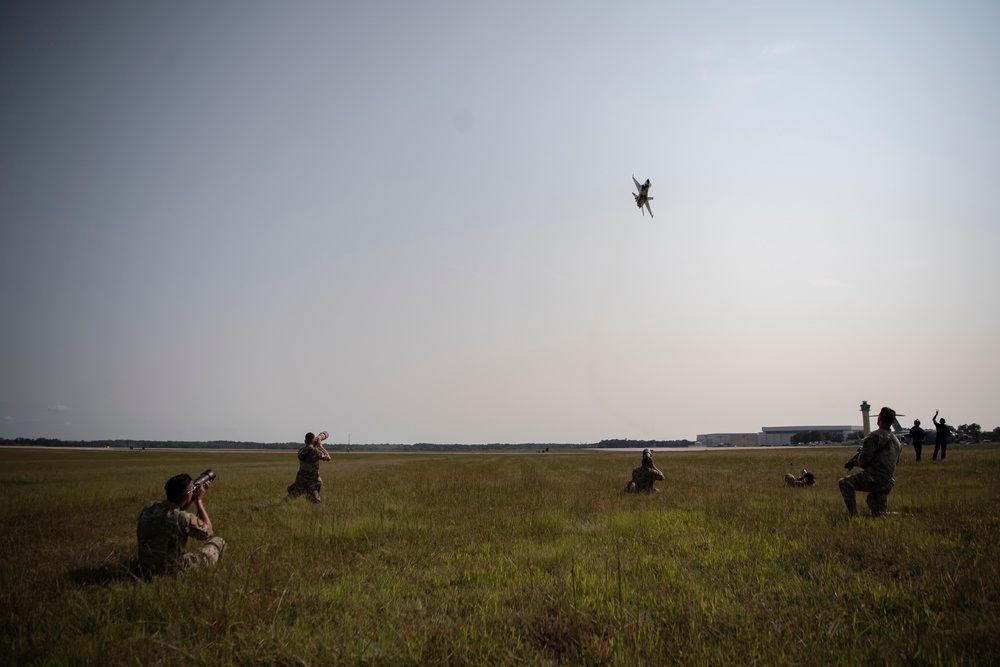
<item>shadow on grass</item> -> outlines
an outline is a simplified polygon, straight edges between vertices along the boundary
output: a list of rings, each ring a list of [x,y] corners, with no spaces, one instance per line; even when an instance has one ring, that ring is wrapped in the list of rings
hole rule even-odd
[[[103,564],[95,567],[82,567],[71,570],[66,574],[67,579],[74,585],[78,587],[98,587],[105,588],[117,583],[124,583],[148,581],[152,579],[150,575],[141,571],[133,559],[123,559],[116,562]]]
[[[259,511],[278,508],[295,502],[299,500],[306,502],[304,498],[300,499],[287,496],[276,502],[250,506],[248,509],[251,511]]]
[[[231,510],[237,514],[244,513],[250,514],[272,510],[294,503],[296,501],[285,498],[277,502],[248,505]]]

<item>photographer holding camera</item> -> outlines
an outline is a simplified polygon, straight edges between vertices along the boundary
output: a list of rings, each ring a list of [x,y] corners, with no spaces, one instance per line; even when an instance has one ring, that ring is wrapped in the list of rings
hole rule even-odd
[[[624,490],[628,493],[635,493],[639,492],[654,493],[659,491],[654,485],[656,481],[660,481],[665,479],[663,473],[657,469],[653,462],[651,449],[644,449],[642,455],[641,465],[633,470],[631,479]]]
[[[329,437],[328,432],[323,431],[317,435],[310,432],[305,435],[304,446],[298,450],[299,468],[295,482],[287,488],[287,496],[283,502],[304,494],[312,503],[321,503],[320,493],[323,483],[319,473],[319,461],[330,461],[331,457],[323,445],[323,441]]]
[[[214,536],[211,522],[203,504],[203,498],[216,474],[208,469],[194,480],[187,474],[179,474],[169,479],[165,484],[166,500],[152,501],[145,506],[139,516],[137,525],[138,563],[140,571],[147,574],[157,574],[168,571],[192,569],[207,565],[214,565],[222,555],[226,544],[222,537]],[[189,552],[186,548],[188,536],[205,541],[199,549]],[[197,516],[185,511],[193,502],[197,507]]]
[[[855,495],[856,491],[867,492],[867,504],[873,516],[882,516],[887,510],[888,495],[895,483],[893,475],[900,456],[901,444],[891,430],[897,416],[894,410],[884,406],[879,413],[877,423],[879,428],[866,436],[858,453],[844,464],[845,469],[851,470],[855,467],[862,467],[861,471],[840,479],[839,486],[850,516],[856,516],[857,512]]]
[[[813,473],[803,468],[799,477],[796,477],[790,473],[785,474],[785,481],[788,486],[795,487],[816,486],[818,484]]]

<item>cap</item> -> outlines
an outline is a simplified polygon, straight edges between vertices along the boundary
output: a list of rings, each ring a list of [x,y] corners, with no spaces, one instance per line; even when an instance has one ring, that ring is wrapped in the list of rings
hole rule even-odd
[[[896,411],[888,407],[882,407],[879,413],[878,417],[881,418],[884,416],[889,418],[890,420],[894,420],[898,417],[906,415],[898,414],[897,415]]]

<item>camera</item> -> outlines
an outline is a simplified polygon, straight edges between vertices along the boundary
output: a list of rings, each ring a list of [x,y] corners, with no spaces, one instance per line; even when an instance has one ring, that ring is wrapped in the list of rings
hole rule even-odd
[[[195,478],[191,483],[196,487],[200,486],[207,482],[213,481],[216,477],[216,475],[212,469],[208,469],[203,472]]]

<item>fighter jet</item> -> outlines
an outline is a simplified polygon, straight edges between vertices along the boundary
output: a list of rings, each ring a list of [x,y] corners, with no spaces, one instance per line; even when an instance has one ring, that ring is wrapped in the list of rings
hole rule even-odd
[[[637,207],[642,211],[642,207],[645,205],[646,209],[649,211],[652,219],[653,215],[649,203],[654,198],[647,195],[651,185],[649,178],[641,186],[635,178],[633,173],[632,179],[635,184],[639,194],[633,193]]]

